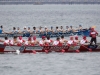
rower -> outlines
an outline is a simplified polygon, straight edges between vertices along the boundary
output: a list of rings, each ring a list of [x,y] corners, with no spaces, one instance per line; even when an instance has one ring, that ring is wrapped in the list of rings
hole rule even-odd
[[[47,40],[45,40],[45,44],[48,45],[48,46],[53,44],[53,40],[50,39],[50,36],[47,36]]]
[[[27,33],[28,32],[26,28],[26,27],[25,25],[23,32],[23,33]]]
[[[74,42],[76,42],[78,44],[80,42],[77,35],[76,37],[75,35],[75,39]]]
[[[45,38],[47,37],[43,36],[42,35],[42,40],[39,41],[40,46],[44,46],[45,42]]]
[[[75,30],[73,28],[73,26],[70,26],[69,30],[72,34]]]
[[[16,31],[16,27],[13,27],[13,31],[12,32],[9,32],[10,34],[16,34],[18,32]],[[8,33],[8,32],[7,32]]]
[[[74,45],[74,40],[73,36],[70,36],[70,40],[68,40],[67,44],[69,45],[67,46]]]
[[[8,41],[8,37],[5,37],[4,44],[5,45],[9,45],[10,41],[9,39]]]
[[[21,28],[17,27],[17,33],[21,33],[20,29]]]
[[[20,35],[18,40],[19,44],[22,44],[26,41],[22,39],[22,35],[21,37]]]
[[[51,30],[49,31],[54,32],[53,27],[54,26],[51,26]]]
[[[38,32],[39,33],[43,33],[42,27],[40,25]]]
[[[60,42],[60,38],[58,37],[57,36],[56,41],[53,42],[54,47],[55,46],[58,46]]]
[[[60,43],[65,44],[67,42],[66,38],[65,40],[63,35],[62,34],[60,41]]]
[[[28,27],[27,32],[30,33],[31,33],[31,31],[30,27]]]
[[[94,30],[94,28],[91,28],[90,34],[91,40],[90,39],[90,44],[91,46],[94,41],[95,44],[96,46],[97,41],[96,36],[98,35],[97,31]]]
[[[36,38],[36,36],[33,36],[33,40],[31,41],[31,45],[38,45],[39,43],[39,42]]]
[[[34,34],[37,33],[36,27],[33,27],[33,32]]]
[[[83,30],[82,25],[79,25],[79,26],[78,30],[81,31]]]
[[[80,44],[83,44],[88,43],[86,36],[85,37],[84,35],[82,40],[80,40]]]
[[[60,27],[60,32],[64,32],[63,26]]]
[[[12,41],[11,39],[10,41],[10,45],[17,45],[19,43],[16,36],[14,36]]]
[[[0,35],[3,31],[3,26],[1,24],[0,29]]]
[[[27,46],[31,46],[31,38],[30,36],[26,42],[25,40],[25,45]]]
[[[57,25],[55,32],[58,33],[59,31],[58,27]]]

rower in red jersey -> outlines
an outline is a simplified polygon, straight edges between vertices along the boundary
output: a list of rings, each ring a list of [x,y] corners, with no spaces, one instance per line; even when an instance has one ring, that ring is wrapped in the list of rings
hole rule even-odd
[[[31,44],[31,38],[30,36],[26,42],[25,40],[25,45],[28,46],[32,45]]]
[[[80,44],[84,44],[88,42],[86,36],[85,37],[84,35],[82,40],[80,40]]]
[[[47,37],[43,36],[42,35],[42,40],[39,41],[39,45],[42,46],[44,46],[45,42],[45,38]]]
[[[21,44],[25,43],[25,39],[24,41],[20,35],[18,40],[19,44],[17,45],[23,45]]]
[[[47,39],[45,41],[45,45],[48,46],[53,44],[53,40],[50,39],[50,36],[47,36]]]
[[[96,36],[98,35],[97,31],[94,30],[94,28],[91,28],[90,34],[91,40],[90,39],[90,44],[91,46],[94,41],[95,44],[96,46],[97,41]]]
[[[78,36],[75,36],[75,40],[73,41],[77,44],[76,45],[80,43],[79,38],[78,40]]]
[[[69,39],[67,43],[68,45],[69,46],[74,45],[74,40],[73,36],[70,36],[70,41]]]
[[[54,46],[60,46],[60,38],[58,36],[55,41],[53,43]]]
[[[67,42],[66,38],[65,40],[63,35],[62,34],[60,41],[60,42],[62,45],[66,43]]]
[[[39,43],[39,42],[36,38],[36,36],[33,36],[33,38],[31,42],[31,45],[38,45]]]
[[[17,45],[19,43],[16,36],[14,36],[12,41],[11,39],[10,41],[10,45]]]

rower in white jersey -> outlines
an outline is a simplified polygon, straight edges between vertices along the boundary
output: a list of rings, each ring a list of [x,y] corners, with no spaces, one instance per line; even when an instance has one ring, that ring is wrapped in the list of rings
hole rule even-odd
[[[5,45],[9,45],[10,41],[7,36],[6,38],[5,36],[5,39],[3,43]]]
[[[47,36],[47,39],[45,41],[45,45],[47,45],[48,46],[53,44],[53,40],[50,39],[50,36]]]
[[[74,42],[77,44],[81,43],[80,42],[77,35],[76,37],[75,35],[75,39]]]
[[[42,46],[44,46],[45,42],[45,38],[47,37],[43,36],[42,35],[42,40],[39,41],[39,45]]]
[[[16,36],[15,35],[11,41],[10,39],[10,45],[17,45],[19,43]]]
[[[70,36],[70,40],[68,40],[67,44],[69,45],[67,46],[74,45],[74,40],[73,36]]]
[[[31,37],[29,37],[28,40],[25,41],[25,45],[27,46],[31,46]]]
[[[83,44],[88,43],[86,36],[85,37],[84,35],[82,40],[80,40],[80,44]]]
[[[67,42],[66,38],[65,40],[63,35],[62,34],[60,41],[60,43],[65,44]]]
[[[36,36],[33,36],[33,38],[31,42],[31,45],[35,46],[33,45],[38,45],[39,43],[39,42],[36,38]]]
[[[60,38],[58,36],[55,41],[53,43],[54,46],[58,46],[60,42]]]
[[[25,39],[24,41],[23,39],[20,35],[18,41],[20,45],[24,44],[25,43]]]

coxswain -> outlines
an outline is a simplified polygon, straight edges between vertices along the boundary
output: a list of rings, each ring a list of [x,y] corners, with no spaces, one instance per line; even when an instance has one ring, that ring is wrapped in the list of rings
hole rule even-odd
[[[39,43],[39,42],[36,38],[36,36],[33,36],[33,38],[31,42],[31,45],[35,46],[33,45],[38,45]]]
[[[53,44],[53,40],[50,39],[50,36],[47,36],[47,39],[45,41],[45,45],[47,45],[48,46]]]
[[[1,24],[0,29],[0,33],[5,33],[7,32],[4,32],[3,27]]]
[[[65,40],[63,35],[62,34],[60,41],[61,44],[65,44],[67,42],[66,38]]]
[[[53,43],[54,46],[59,46],[60,42],[60,38],[58,36],[55,41]]]
[[[95,28],[91,28],[90,34],[91,40],[90,39],[90,44],[91,46],[94,41],[95,44],[96,46],[97,41],[96,36],[98,36],[98,32],[93,29]]]
[[[42,36],[42,40],[39,41],[39,45],[42,46],[46,45],[45,44],[45,41],[46,37],[44,36]]]
[[[74,37],[72,36],[70,36],[70,41],[69,39],[67,43],[68,45],[69,46],[75,45],[74,44]]]
[[[6,38],[5,36],[4,45],[9,45],[10,41],[7,36]]]
[[[17,45],[19,43],[16,36],[14,36],[12,41],[11,39],[10,41],[10,45]]]
[[[82,44],[82,45],[86,43],[88,43],[88,41],[86,37],[87,36],[83,36],[83,38],[84,39],[80,40],[80,44]]]

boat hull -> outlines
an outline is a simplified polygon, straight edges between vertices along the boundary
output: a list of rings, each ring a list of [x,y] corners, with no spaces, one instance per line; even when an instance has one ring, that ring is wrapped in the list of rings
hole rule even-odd
[[[68,53],[68,52],[72,53],[77,52],[77,53],[82,52],[100,52],[100,45],[93,46],[83,45],[79,46],[81,45],[75,46],[69,46],[71,47],[67,46],[11,46],[7,45],[9,46],[6,45],[6,46],[2,44],[0,44],[0,53],[11,52],[16,52],[16,50],[20,50],[21,53],[33,53],[34,51],[39,52],[64,52]]]
[[[0,33],[0,37],[5,37],[5,36],[9,37],[18,36],[26,37],[35,36],[40,37],[49,35],[51,37],[58,37],[63,35],[65,36],[78,35],[84,36],[82,35],[87,36],[89,36],[90,30],[86,30],[86,29],[82,31],[72,32],[50,32],[44,33],[46,32],[42,33],[38,33],[34,34],[35,33],[31,34],[29,33],[25,33],[19,34],[21,33],[10,34]]]

